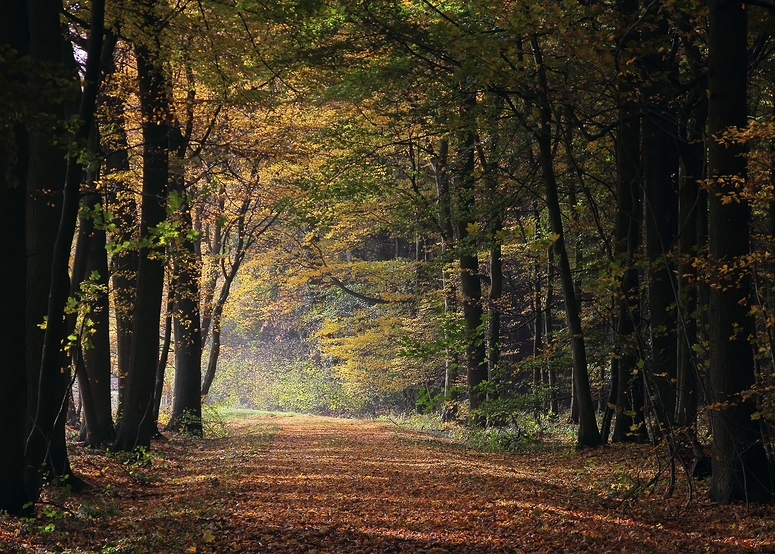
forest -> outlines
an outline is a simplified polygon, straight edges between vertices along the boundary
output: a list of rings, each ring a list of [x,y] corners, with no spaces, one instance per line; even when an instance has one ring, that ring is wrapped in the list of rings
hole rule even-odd
[[[170,448],[204,448],[225,412],[248,409],[403,425],[414,418],[482,438],[498,451],[551,447],[550,428],[573,433],[563,447],[583,457],[595,452],[627,460],[654,458],[668,498],[684,490],[715,505],[767,505],[775,489],[775,3],[731,0],[301,0],[9,0],[0,19],[0,235],[0,511],[21,522],[46,514],[58,489],[88,491],[92,464],[122,460],[130,467]],[[303,443],[306,424],[276,424]],[[348,445],[366,441],[346,427],[336,427]],[[405,551],[438,548],[432,541]]]

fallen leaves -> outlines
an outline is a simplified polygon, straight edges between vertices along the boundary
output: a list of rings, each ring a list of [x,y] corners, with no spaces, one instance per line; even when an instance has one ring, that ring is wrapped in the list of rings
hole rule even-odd
[[[0,552],[142,553],[147,552],[242,553],[259,552],[337,554],[381,552],[441,554],[527,552],[760,552],[774,549],[773,507],[755,507],[746,514],[744,506],[718,507],[702,499],[684,510],[685,497],[666,500],[656,493],[623,503],[628,488],[650,479],[652,453],[644,446],[621,445],[570,455],[564,446],[520,455],[497,455],[468,452],[442,439],[421,436],[375,422],[295,416],[266,419],[255,417],[231,422],[232,434],[222,439],[175,439],[158,444],[145,471],[153,479],[133,480],[114,457],[73,450],[73,462],[91,487],[84,495],[48,499],[62,508],[28,521],[0,518]]]

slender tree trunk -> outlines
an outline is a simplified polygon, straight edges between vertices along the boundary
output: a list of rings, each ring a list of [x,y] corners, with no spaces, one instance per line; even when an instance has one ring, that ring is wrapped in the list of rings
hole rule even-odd
[[[679,305],[678,344],[677,351],[678,365],[677,369],[676,424],[684,428],[693,440],[694,434],[693,429],[697,416],[698,394],[697,365],[693,349],[698,340],[696,315],[698,294],[697,280],[697,270],[692,262],[696,256],[700,183],[704,178],[704,149],[701,130],[705,127],[707,116],[707,104],[704,102],[696,121],[688,125],[689,129],[684,133],[687,143],[684,150],[682,179],[679,197],[679,220],[680,224],[678,277]]]
[[[83,330],[89,330],[89,336],[80,336],[78,349],[75,354],[79,359],[76,365],[85,418],[82,438],[88,446],[98,447],[104,443],[113,440],[115,432],[112,417],[110,381],[110,347],[108,301],[107,296],[108,274],[105,232],[88,215],[81,218],[76,246],[76,260],[83,264],[83,269],[77,271],[74,265],[71,295],[76,297],[81,296],[80,283],[92,275],[97,276],[97,280],[89,285],[90,289],[81,300],[90,306],[84,315],[93,323]],[[91,191],[84,197],[83,208],[93,214],[93,208],[100,205],[100,198],[98,193]],[[82,343],[88,340],[88,347]],[[81,262],[80,257],[86,258]],[[81,330],[76,330],[79,335]]]
[[[732,274],[719,272],[711,289],[709,326],[710,352],[711,423],[714,439],[710,495],[713,500],[723,504],[738,500],[765,502],[772,499],[773,485],[766,455],[760,440],[758,426],[751,418],[756,409],[754,401],[740,396],[755,383],[753,351],[748,339],[755,333],[748,313],[750,274],[742,259],[749,251],[749,205],[737,194],[746,177],[745,147],[736,143],[720,144],[719,135],[734,125],[743,129],[747,124],[747,10],[738,2],[727,0],[709,0],[709,42],[708,46],[709,94],[708,117],[710,142],[708,171],[713,194],[709,194],[709,251],[711,267],[718,268],[723,264],[732,269]],[[735,194],[735,201],[724,203],[723,196]]]
[[[651,352],[648,377],[653,386],[651,393],[659,425],[670,428],[675,410],[676,354],[676,292],[673,279],[675,268],[669,253],[677,235],[678,215],[678,188],[676,178],[678,171],[677,129],[674,112],[669,103],[670,92],[662,81],[664,75],[674,73],[673,61],[668,59],[670,47],[641,57],[647,84],[644,92],[642,126],[642,147],[645,198],[644,211],[646,234],[646,253],[649,263],[647,275],[650,323],[649,328]],[[669,25],[666,17],[660,17],[655,25],[646,27],[642,33],[643,39],[659,43],[663,46],[667,44]]]
[[[102,182],[106,192],[106,210],[112,214],[115,225],[111,233],[111,241],[120,247],[110,258],[110,271],[113,293],[113,310],[115,314],[118,389],[117,418],[123,413],[123,401],[129,367],[129,353],[131,346],[132,315],[136,296],[137,267],[138,257],[136,247],[132,245],[139,239],[138,212],[134,194],[123,177],[130,169],[125,117],[125,100],[119,95],[111,95],[108,89],[102,97],[102,102],[108,114],[111,125],[107,127],[110,133],[103,133],[101,137],[106,153]],[[112,59],[103,60],[107,75],[115,72],[115,52]],[[112,44],[115,50],[116,37],[110,32],[106,42]]]
[[[501,241],[499,237],[503,228],[502,215],[499,207],[493,217],[492,229],[493,241],[490,248],[490,275],[491,281],[488,299],[488,328],[487,349],[488,379],[494,380],[497,376],[500,359],[501,309],[500,303],[503,292],[503,267]],[[540,314],[536,323],[537,332],[540,336]],[[494,187],[491,193],[495,194]]]
[[[558,266],[566,314],[566,319],[570,333],[573,364],[573,381],[579,412],[579,428],[577,442],[578,448],[599,446],[602,442],[595,417],[595,412],[590,389],[584,337],[577,301],[575,286],[565,243],[561,210],[554,169],[552,164],[551,131],[551,112],[546,93],[547,87],[545,71],[537,37],[533,37],[532,44],[539,75],[540,86],[543,92],[539,107],[541,122],[538,138],[542,175],[545,188],[547,205],[552,233],[558,237],[552,246],[558,259]]]
[[[137,293],[134,310],[128,381],[125,396],[124,409],[113,448],[119,450],[132,450],[138,446],[149,446],[151,439],[157,431],[153,417],[153,400],[159,344],[159,324],[164,277],[163,261],[157,246],[150,245],[141,247],[137,273]],[[144,28],[152,34],[136,41],[135,48],[137,63],[144,147],[143,162],[143,194],[140,230],[141,239],[153,240],[152,232],[166,217],[169,146],[169,86],[162,59],[159,33],[162,23],[156,11],[158,6],[154,0],[144,0],[138,7],[145,23]]]
[[[583,307],[582,300],[581,278],[578,275],[583,263],[583,249],[581,240],[577,237],[574,250],[574,264],[577,272],[577,276],[574,280],[574,296],[576,300],[577,311],[580,315]],[[571,390],[571,406],[568,423],[579,424],[579,402],[577,396],[576,382],[573,379]],[[579,219],[578,212],[575,210],[577,202],[575,190],[572,187],[569,192],[568,202],[572,215],[572,219],[574,227],[578,227]]]
[[[202,347],[199,305],[200,298],[198,258],[194,249],[194,242],[187,236],[193,227],[184,181],[182,167],[176,167],[171,184],[172,188],[177,194],[180,207],[177,215],[179,223],[179,232],[182,237],[179,248],[173,260],[173,276],[175,296],[173,324],[175,341],[175,366],[174,397],[171,417],[167,429],[199,436],[202,434],[201,415],[201,369]],[[179,151],[176,162],[181,163],[185,150],[185,143]]]
[[[436,200],[438,211],[438,225],[441,242],[441,255],[443,260],[447,260],[448,254],[451,250],[454,238],[454,232],[452,224],[451,203],[448,169],[449,151],[449,141],[444,137],[440,142],[438,155],[431,161],[436,185]],[[442,420],[447,421],[455,418],[457,395],[452,393],[452,383],[455,378],[455,369],[457,365],[453,355],[447,346],[445,353],[444,362],[444,392],[445,404],[442,414]],[[455,299],[455,295],[448,283],[447,273],[442,264],[441,277],[441,284],[445,316],[452,310]],[[449,339],[445,331],[445,342]]]
[[[620,352],[617,363],[616,396],[615,406],[616,414],[612,442],[644,441],[648,440],[643,408],[644,403],[642,369],[639,364],[640,359],[637,336],[640,331],[640,305],[639,272],[635,265],[641,241],[642,206],[640,183],[640,122],[635,101],[636,89],[631,75],[624,75],[619,82],[620,122],[617,143],[617,216],[614,247],[618,263],[622,264],[621,290],[616,291],[619,305],[616,325]],[[638,0],[620,0],[619,6],[625,28],[631,24],[629,20],[637,10]],[[633,36],[626,40],[625,45],[629,46],[637,38]]]
[[[547,286],[544,321],[546,342],[546,348],[551,348],[552,344],[554,327],[553,322],[552,308],[554,301],[554,274],[555,270],[554,261],[554,249],[552,246],[547,253]],[[553,414],[559,414],[558,386],[556,370],[547,357],[547,361],[548,385],[550,389],[550,412]]]
[[[221,325],[221,319],[224,306],[229,294],[231,285],[236,274],[237,270],[233,265],[231,271],[225,276],[219,296],[213,308],[212,315],[212,322],[211,347],[208,360],[208,364],[201,388],[201,394],[203,398],[207,396],[215,376],[220,349]]]
[[[129,170],[129,162],[125,150],[119,150],[108,155],[106,161],[106,178],[111,180],[110,185],[109,208],[113,215],[116,225],[111,238],[115,244],[126,245],[111,258],[111,277],[113,288],[113,297],[116,327],[117,361],[117,371],[119,387],[117,412],[119,420],[123,412],[124,398],[129,367],[129,356],[132,339],[132,325],[136,294],[138,255],[136,250],[128,246],[133,240],[138,239],[137,208],[133,194],[122,190],[125,184],[121,182],[116,182],[110,177],[111,169],[120,172]]]
[[[548,384],[548,375],[544,363],[547,359],[544,341],[544,334],[546,330],[544,322],[545,308],[543,304],[543,295],[541,261],[539,255],[534,262],[534,275],[532,279],[533,312],[534,318],[533,328],[534,332],[533,341],[533,386],[534,394],[538,395],[540,389]],[[540,213],[537,202],[533,204],[533,217],[536,236],[538,236],[541,228]],[[545,410],[550,407],[551,402],[541,396],[536,396],[535,410]]]
[[[156,437],[163,436],[158,431],[160,410],[163,393],[165,376],[167,367],[171,343],[172,329],[172,316],[174,309],[174,303],[175,291],[174,286],[170,284],[168,291],[164,322],[164,331],[155,378],[153,406],[153,417],[157,430]]]
[[[475,160],[474,153],[476,137],[472,129],[466,129],[459,133],[457,149],[457,160],[454,174],[457,202],[457,208],[458,256],[464,321],[466,325],[466,367],[470,409],[475,413],[487,396],[479,389],[479,385],[487,380],[486,348],[482,328],[483,308],[478,254],[469,236],[468,225],[475,221],[474,176]],[[462,119],[467,122],[476,103],[475,97],[468,93],[462,111]]]

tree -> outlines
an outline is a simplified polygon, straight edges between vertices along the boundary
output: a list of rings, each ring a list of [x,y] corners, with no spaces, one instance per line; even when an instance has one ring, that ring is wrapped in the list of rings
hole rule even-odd
[[[38,411],[38,398],[41,387],[41,360],[45,335],[44,324],[47,318],[54,251],[62,208],[62,196],[67,165],[65,144],[68,137],[63,127],[66,117],[72,114],[74,93],[63,86],[62,81],[67,78],[67,71],[62,62],[67,45],[63,39],[59,22],[60,2],[36,0],[29,2],[29,55],[38,69],[30,78],[40,89],[47,84],[57,88],[61,95],[46,95],[39,106],[40,122],[29,130],[29,163],[26,181],[28,199],[26,203],[26,242],[28,251],[26,304],[27,384],[28,438],[35,430],[35,423]],[[39,453],[27,464],[36,466],[33,474],[39,469],[50,446],[50,452],[57,462],[47,469],[54,478],[59,470],[69,472],[63,434],[58,433],[50,445],[44,436],[40,439]],[[56,365],[47,385],[43,385],[43,393],[62,397],[65,393],[67,378],[58,380],[60,366]],[[36,477],[28,490],[29,498],[37,498],[39,485]],[[52,409],[57,400],[49,398],[45,406]],[[57,348],[62,337],[57,338]]]
[[[66,411],[69,381],[69,365],[63,364],[61,346],[64,327],[63,317],[69,290],[69,259],[78,211],[81,174],[84,162],[76,156],[77,149],[84,147],[93,126],[96,100],[100,81],[100,60],[102,51],[104,20],[104,0],[95,0],[91,5],[90,29],[83,89],[78,112],[79,123],[73,135],[64,181],[62,209],[53,250],[45,335],[43,342],[34,424],[27,441],[25,456],[27,466],[25,479],[28,492],[33,498],[37,498],[46,464],[52,472],[52,477],[63,477],[71,474],[64,443],[64,415]],[[59,10],[50,5],[46,18],[57,19]],[[70,483],[77,484],[72,478]]]
[[[755,382],[753,351],[750,342],[754,332],[749,312],[751,276],[744,257],[749,253],[749,230],[750,210],[747,200],[740,194],[746,179],[745,146],[724,136],[733,128],[744,128],[747,124],[747,10],[738,2],[730,0],[709,0],[708,83],[709,94],[708,109],[708,174],[711,190],[709,197],[709,256],[714,278],[711,282],[709,328],[710,356],[710,386],[713,404],[709,407],[714,438],[713,475],[710,492],[711,498],[721,504],[739,500],[765,502],[773,497],[773,484],[767,459],[753,414],[756,410],[753,400],[745,395]]]
[[[614,317],[618,342],[617,375],[612,381],[612,395],[614,399],[616,418],[612,440],[617,442],[646,440],[642,368],[638,368],[639,352],[638,340],[635,334],[640,332],[640,305],[639,272],[636,266],[636,256],[641,244],[642,198],[640,178],[641,155],[640,150],[640,120],[636,99],[635,75],[623,69],[618,83],[619,125],[616,144],[617,152],[617,211],[614,238],[614,245],[618,263],[622,264],[624,271],[618,281],[620,285],[615,292],[618,309]],[[633,50],[636,35],[633,30],[621,37],[622,55],[618,63],[621,69],[633,65],[629,63],[636,54]],[[623,28],[630,29],[630,20],[637,9],[637,2],[626,0],[619,2]]]
[[[545,189],[547,207],[552,231],[556,237],[553,248],[558,260],[558,268],[566,315],[566,319],[571,336],[571,349],[573,361],[573,380],[575,395],[579,408],[579,427],[577,441],[578,447],[597,447],[603,442],[596,423],[590,388],[584,337],[579,311],[575,286],[565,243],[561,210],[553,163],[551,143],[551,116],[545,67],[538,37],[534,36],[531,41],[537,67],[540,91],[539,102],[540,122],[539,133],[537,137],[542,175]]]
[[[0,510],[17,515],[24,513],[29,498],[24,487],[24,448],[26,436],[27,382],[25,304],[27,254],[26,245],[26,194],[28,134],[23,122],[12,112],[10,103],[0,108],[0,231],[4,239],[0,242],[0,283],[3,293],[0,297],[0,361],[0,415],[3,423],[0,427],[0,468]],[[0,64],[0,87],[8,95],[8,99],[25,98],[26,75],[21,60],[27,52],[28,45],[26,1],[14,0],[4,11],[5,15],[0,25],[0,50],[3,60]]]
[[[168,429],[181,430],[193,435],[201,435],[201,374],[202,340],[200,315],[199,256],[195,253],[193,230],[189,198],[185,185],[185,174],[182,166],[190,136],[193,114],[188,119],[186,136],[181,135],[179,128],[173,129],[173,136],[177,141],[174,163],[171,173],[170,189],[175,195],[175,200],[178,204],[174,214],[177,220],[179,237],[173,243],[176,248],[173,258],[173,268],[170,287],[174,292],[173,320],[175,343],[175,374],[173,407]]]
[[[164,24],[161,5],[154,0],[144,0],[138,7],[138,20],[134,22],[134,49],[137,62],[137,76],[142,118],[143,152],[143,177],[140,232],[140,245],[131,344],[129,358],[129,372],[123,411],[113,448],[130,451],[139,446],[150,446],[151,439],[157,431],[152,415],[159,341],[159,326],[164,278],[164,262],[160,244],[164,228],[169,174],[170,82],[164,63],[165,51],[162,42],[161,34]]]

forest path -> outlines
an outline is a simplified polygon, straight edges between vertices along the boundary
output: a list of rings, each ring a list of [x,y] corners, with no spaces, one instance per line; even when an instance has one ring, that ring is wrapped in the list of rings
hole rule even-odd
[[[443,439],[403,429],[389,423],[301,416],[248,419],[232,423],[231,454],[237,458],[218,478],[232,506],[221,522],[218,553],[226,546],[237,552],[425,552],[437,554],[448,552],[761,552],[766,543],[747,539],[719,514],[713,515],[723,531],[708,525],[701,511],[669,515],[676,503],[660,505],[662,498],[638,500],[643,505],[626,511],[616,497],[606,495],[619,486],[628,486],[641,467],[633,467],[631,476],[611,452],[548,452],[523,455],[497,455],[472,452]],[[647,450],[629,446],[629,453],[642,456]],[[640,509],[656,502],[655,509]]]
[[[383,553],[618,552],[775,552],[775,507],[718,507],[703,499],[685,510],[686,496],[680,491],[668,502],[659,491],[622,503],[626,488],[647,481],[656,456],[646,446],[620,445],[573,454],[569,447],[546,448],[523,454],[500,455],[471,452],[452,442],[383,422],[303,416],[248,415],[228,421],[228,436],[206,439],[175,438],[154,444],[154,450],[138,461],[71,448],[73,467],[90,484],[85,494],[60,497],[50,493],[37,521],[23,522],[0,515],[0,552],[129,553],[294,553],[317,554]]]

